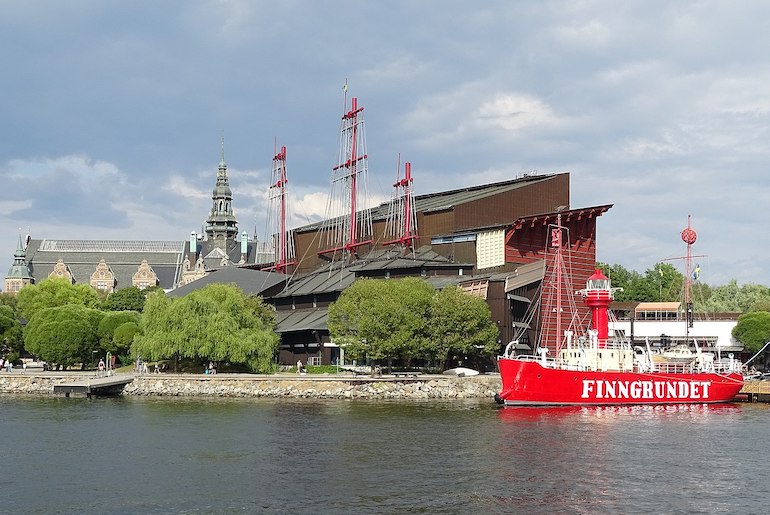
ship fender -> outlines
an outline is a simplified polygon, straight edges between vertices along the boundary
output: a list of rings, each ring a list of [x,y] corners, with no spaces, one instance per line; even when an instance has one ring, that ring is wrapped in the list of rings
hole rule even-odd
[[[494,399],[496,403],[501,405],[504,404],[504,400],[501,397],[499,393],[495,393],[494,398]]]

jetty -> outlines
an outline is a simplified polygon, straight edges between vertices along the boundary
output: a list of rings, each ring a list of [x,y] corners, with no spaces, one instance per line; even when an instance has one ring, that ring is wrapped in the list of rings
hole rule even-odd
[[[88,398],[95,396],[107,396],[120,394],[125,386],[134,380],[133,375],[121,375],[123,374],[103,377],[89,378],[83,379],[73,382],[62,383],[54,385],[54,394],[64,394],[65,397],[69,397],[73,394],[78,395],[83,395]]]
[[[769,402],[770,398],[770,381],[764,380],[746,380],[742,388],[739,393],[740,397],[745,395],[748,402],[759,401]]]

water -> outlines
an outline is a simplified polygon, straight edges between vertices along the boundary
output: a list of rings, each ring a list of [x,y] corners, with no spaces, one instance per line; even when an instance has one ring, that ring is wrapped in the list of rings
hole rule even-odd
[[[0,511],[11,513],[621,513],[767,513],[764,491],[768,477],[765,444],[770,436],[770,409],[764,404],[680,407],[499,409],[490,401],[428,403],[283,400],[78,399],[0,396]]]

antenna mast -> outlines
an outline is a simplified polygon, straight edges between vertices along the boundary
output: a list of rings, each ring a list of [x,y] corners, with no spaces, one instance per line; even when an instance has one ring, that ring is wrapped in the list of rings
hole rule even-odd
[[[685,256],[667,258],[661,261],[669,261],[679,259],[683,259],[685,263],[684,292],[684,297],[683,302],[685,309],[686,319],[685,340],[689,340],[689,329],[693,327],[694,323],[694,309],[691,292],[692,290],[692,258],[697,257],[705,257],[705,255],[692,255],[692,246],[697,239],[697,234],[691,226],[691,215],[688,215],[687,227],[681,233],[681,238],[687,244]]]

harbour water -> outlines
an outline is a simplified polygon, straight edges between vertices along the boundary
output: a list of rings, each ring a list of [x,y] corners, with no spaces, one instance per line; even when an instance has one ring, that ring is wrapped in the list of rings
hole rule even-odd
[[[168,399],[138,398],[86,399],[0,395],[0,513],[615,513],[767,513],[765,490],[768,475],[766,443],[770,438],[770,410],[766,404],[746,404],[655,407],[596,408],[500,409],[489,400],[410,402],[262,399]]]

